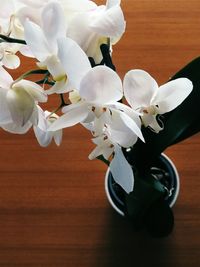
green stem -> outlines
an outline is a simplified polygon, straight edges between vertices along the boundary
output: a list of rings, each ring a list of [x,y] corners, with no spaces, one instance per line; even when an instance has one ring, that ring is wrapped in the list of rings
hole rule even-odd
[[[53,86],[55,83],[53,82],[51,82],[45,79],[41,79],[43,80],[36,81],[35,83],[40,84],[45,84]]]
[[[46,74],[47,75],[48,74],[49,76],[49,72],[46,70],[36,69],[38,70],[32,70],[27,72],[23,74],[14,81],[12,85],[29,76],[33,74]]]
[[[110,165],[110,162],[103,157],[103,155],[101,155],[96,158],[100,160],[103,162],[108,166]]]
[[[13,43],[17,43],[26,45],[26,41],[24,40],[12,38],[4,35],[0,34],[0,38],[3,40],[0,40],[0,42],[5,41],[6,42]]]

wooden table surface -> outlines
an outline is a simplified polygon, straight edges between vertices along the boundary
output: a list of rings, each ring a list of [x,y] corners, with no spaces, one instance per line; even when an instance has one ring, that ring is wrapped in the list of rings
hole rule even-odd
[[[65,130],[62,146],[58,147],[52,144],[47,148],[42,148],[38,145],[32,132],[22,136],[13,135],[0,131],[1,152],[0,157],[0,266],[5,267],[65,267],[93,267],[130,266],[141,267],[145,266],[160,267],[200,267],[200,136],[197,135],[182,143],[170,148],[166,152],[177,166],[181,180],[181,189],[179,198],[174,208],[175,218],[175,229],[169,237],[162,239],[154,239],[140,233],[135,233],[130,225],[111,209],[106,198],[104,190],[104,178],[106,166],[98,161],[89,161],[87,157],[93,146],[88,132],[80,126]],[[113,58],[121,78],[129,70],[133,68],[139,68],[147,70],[161,83],[165,82],[170,76],[195,57],[200,55],[200,0],[121,0],[127,23],[127,30],[123,38],[114,48]],[[25,72],[29,67],[29,61],[24,61],[23,66]],[[19,75],[18,69],[13,75]],[[50,104],[54,104],[53,98]]]

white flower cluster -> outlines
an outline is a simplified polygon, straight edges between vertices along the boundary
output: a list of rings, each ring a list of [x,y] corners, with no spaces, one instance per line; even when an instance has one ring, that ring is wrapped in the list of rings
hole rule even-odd
[[[122,81],[116,72],[104,64],[102,53],[100,48],[102,44],[106,44],[111,51],[113,45],[119,41],[125,30],[126,25],[120,4],[120,0],[107,0],[106,5],[97,6],[92,0],[10,0],[1,2],[0,18],[0,125],[4,130],[14,133],[26,133],[32,126],[40,146],[46,146],[54,139],[57,145],[61,144],[62,134],[62,129],[80,123],[87,129],[91,131],[96,147],[88,157],[92,159],[102,155],[106,159],[111,160],[110,167],[115,179],[128,193],[133,190],[134,181],[131,167],[126,160],[120,148],[130,148],[136,143],[138,138],[144,141],[141,129],[142,124],[158,132],[163,128],[157,121],[157,115],[173,110],[189,95],[193,87],[191,81],[185,78],[181,78],[167,83],[159,88],[155,80],[146,72],[142,70],[129,70]],[[42,88],[38,83],[25,79],[34,72],[27,72],[14,81],[5,68],[18,68],[20,64],[19,53],[37,60],[37,70],[45,75]],[[46,102],[51,94],[59,94],[63,102],[57,110],[61,109],[63,114],[59,117],[55,111],[43,111],[39,104]],[[123,104],[120,100],[125,98],[129,105]],[[91,57],[96,66],[91,67]],[[47,82],[49,87],[44,87]]]

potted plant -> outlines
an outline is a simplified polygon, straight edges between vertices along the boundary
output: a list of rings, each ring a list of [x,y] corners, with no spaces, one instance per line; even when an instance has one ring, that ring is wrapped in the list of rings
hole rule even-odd
[[[0,83],[0,125],[2,129],[15,134],[23,134],[32,128],[40,145],[46,147],[53,139],[57,145],[61,144],[63,129],[81,123],[83,127],[91,132],[93,142],[96,146],[89,156],[90,159],[98,158],[110,166],[106,175],[106,192],[111,203],[122,215],[126,215],[137,229],[146,228],[153,236],[164,236],[170,233],[173,227],[173,214],[171,208],[175,201],[179,190],[179,182],[177,170],[169,158],[162,154],[166,148],[198,132],[198,112],[196,108],[199,98],[198,90],[199,86],[198,70],[200,63],[199,58],[189,64],[163,85],[159,86],[153,77],[145,71],[139,69],[129,70],[122,81],[116,71],[111,57],[113,45],[122,37],[126,25],[119,0],[108,0],[104,6],[98,6],[92,1],[85,0],[67,1],[37,1],[13,0],[2,4],[0,15],[0,46],[1,50]],[[11,76],[5,68],[14,69],[20,67],[20,53],[26,56],[35,58],[37,61],[35,70],[28,70],[15,80]],[[44,111],[41,106],[53,94],[57,94],[60,99],[60,105],[49,111]],[[32,82],[34,74],[36,78]]]

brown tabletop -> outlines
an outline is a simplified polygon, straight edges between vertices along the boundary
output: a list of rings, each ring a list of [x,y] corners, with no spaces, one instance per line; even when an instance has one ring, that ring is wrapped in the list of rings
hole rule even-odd
[[[181,180],[181,192],[174,208],[175,218],[175,227],[173,232],[169,237],[162,239],[154,239],[144,234],[134,232],[130,224],[113,211],[108,203],[104,190],[104,177],[107,167],[99,161],[88,161],[88,155],[93,147],[90,134],[80,126],[65,130],[62,144],[59,148],[52,144],[47,148],[41,148],[37,143],[32,131],[22,136],[9,134],[1,130],[0,137],[0,267],[28,267],[93,267],[130,266],[141,267],[145,266],[160,267],[200,267],[200,157],[200,137],[197,135],[167,150],[166,154],[171,157],[178,169]],[[113,59],[121,78],[129,69],[138,68],[144,69],[151,73],[159,83],[163,83],[184,65],[195,57],[200,55],[200,0],[121,0],[127,23],[127,31],[119,43],[114,48]],[[30,61],[23,61],[24,71],[28,70]],[[53,97],[49,105],[56,105]],[[17,77],[20,71],[16,70],[13,74]]]

